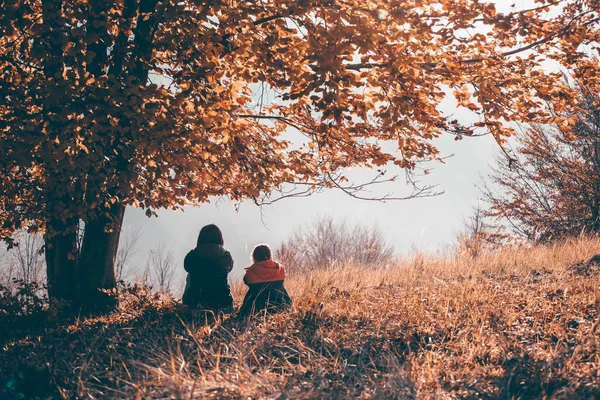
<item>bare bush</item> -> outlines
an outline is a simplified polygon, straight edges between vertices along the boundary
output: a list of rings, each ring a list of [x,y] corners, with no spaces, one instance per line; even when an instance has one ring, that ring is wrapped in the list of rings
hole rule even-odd
[[[116,277],[118,281],[122,281],[129,277],[129,276],[133,271],[133,267],[131,264],[132,259],[138,251],[137,245],[141,236],[141,229],[136,229],[131,231],[127,231],[120,244],[116,257],[115,268]]]
[[[515,238],[540,244],[553,242],[562,238],[576,237],[583,233],[600,234],[600,107],[600,96],[594,89],[575,82],[573,89],[579,92],[579,112],[559,115],[574,122],[572,129],[566,130],[560,124],[548,125],[534,124],[526,127],[516,138],[516,148],[512,150],[507,148],[500,153],[490,175],[490,181],[482,189],[486,202],[490,205],[485,214],[504,224],[505,230]]]
[[[394,255],[393,249],[387,242],[381,229],[376,225],[367,226],[359,224],[351,224],[346,220],[336,221],[330,217],[322,217],[306,228],[299,228],[275,250],[275,257],[283,263],[292,271],[312,271],[331,267],[336,264],[346,264],[351,263],[364,266],[384,265],[390,262]]]
[[[7,286],[5,287],[10,287],[13,278],[15,266],[13,262],[9,258],[6,251],[2,251],[4,252],[0,254],[0,285]]]
[[[44,270],[45,272],[44,245],[43,238],[39,235],[21,231],[13,237],[13,244],[10,249],[6,250],[0,258],[2,269],[0,276],[1,281],[6,286],[12,286],[12,281],[17,280],[25,284],[36,283],[41,283],[45,281]]]
[[[146,279],[151,277],[156,285],[159,291],[164,292],[169,292],[175,277],[175,259],[173,251],[171,249],[167,249],[164,244],[160,244],[158,248],[150,251],[147,262]]]
[[[17,278],[27,283],[40,282],[44,280],[43,276],[45,264],[43,249],[44,245],[43,238],[38,234],[21,233],[18,238],[18,246],[15,246],[11,251],[16,262],[16,268]]]
[[[461,255],[467,255],[471,257],[477,257],[483,252],[494,248],[498,236],[496,228],[486,219],[485,211],[479,206],[473,209],[472,214],[464,221],[463,230],[456,236],[457,244],[457,252]]]

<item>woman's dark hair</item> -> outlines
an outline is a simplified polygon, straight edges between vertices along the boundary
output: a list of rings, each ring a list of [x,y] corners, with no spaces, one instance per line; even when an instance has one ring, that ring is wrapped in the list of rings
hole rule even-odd
[[[211,224],[203,227],[200,232],[198,237],[197,244],[198,245],[210,243],[211,244],[215,244],[223,246],[224,242],[223,236],[221,231],[215,224]]]
[[[252,255],[254,261],[257,262],[268,260],[272,259],[272,254],[271,250],[269,246],[265,244],[260,244],[262,245],[257,245],[254,249]]]

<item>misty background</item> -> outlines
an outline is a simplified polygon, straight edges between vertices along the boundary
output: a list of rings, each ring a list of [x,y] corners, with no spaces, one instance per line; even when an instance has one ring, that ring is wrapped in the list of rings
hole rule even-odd
[[[224,235],[226,248],[230,250],[235,262],[232,277],[241,277],[244,268],[250,265],[251,250],[256,244],[265,243],[275,247],[291,235],[295,229],[309,225],[321,216],[331,216],[338,220],[345,219],[351,223],[378,226],[399,255],[408,253],[415,248],[430,251],[444,250],[455,244],[455,237],[479,200],[480,194],[476,186],[487,173],[499,146],[491,135],[455,141],[453,136],[447,135],[435,141],[443,156],[452,156],[445,159],[444,163],[430,162],[426,164],[431,173],[421,178],[422,184],[437,184],[439,190],[445,192],[439,196],[386,202],[358,200],[338,190],[332,189],[304,198],[287,198],[268,206],[259,207],[250,201],[235,203],[223,198],[213,198],[210,203],[186,207],[183,211],[157,210],[158,217],[147,218],[143,210],[130,207],[126,210],[121,241],[125,239],[128,233],[139,231],[140,239],[137,244],[137,251],[131,260],[129,270],[143,271],[149,252],[162,246],[173,251],[178,274],[172,289],[177,290],[180,282],[184,280],[183,260],[188,251],[194,248],[199,231],[204,225],[213,223],[220,227]],[[395,182],[372,187],[363,196],[377,196],[389,193],[399,196],[410,194],[411,187],[406,185],[403,170],[388,169],[388,175],[399,174],[399,179]],[[375,171],[354,170],[347,175],[361,182]],[[471,118],[466,111],[456,109],[456,113],[463,113],[461,121]]]
[[[399,256],[417,249],[432,252],[446,250],[455,244],[455,239],[482,195],[476,187],[485,179],[500,148],[493,136],[467,137],[457,141],[453,135],[444,135],[433,142],[439,149],[444,162],[430,162],[420,166],[430,170],[429,175],[419,178],[422,185],[438,185],[437,190],[445,192],[438,196],[397,201],[382,202],[358,200],[338,190],[333,189],[304,198],[287,198],[272,205],[259,207],[250,201],[235,203],[223,198],[213,198],[210,203],[186,207],[183,211],[157,210],[158,217],[147,218],[143,210],[129,207],[126,211],[121,238],[122,243],[128,233],[139,231],[140,239],[135,246],[137,250],[126,269],[143,273],[149,252],[162,246],[173,252],[177,273],[172,289],[177,292],[184,283],[185,273],[183,266],[184,257],[195,245],[199,231],[204,225],[213,223],[220,227],[223,233],[226,247],[231,253],[235,261],[232,278],[242,277],[244,268],[251,264],[250,255],[255,244],[267,243],[274,248],[291,235],[296,228],[308,226],[319,217],[330,216],[337,220],[346,219],[350,224],[378,225]],[[392,183],[377,185],[361,195],[374,197],[389,194],[400,197],[410,194],[412,188],[405,182],[403,170],[389,167],[386,176],[398,175],[399,179]],[[479,120],[475,114],[464,108],[458,108],[450,93],[438,108],[439,111],[452,115],[462,124],[469,125]],[[505,12],[524,10],[535,4],[533,0],[517,0],[509,2],[497,0],[496,5],[498,11]],[[351,181],[362,182],[370,180],[376,172],[372,170],[352,170],[346,174]],[[135,278],[135,272],[128,277]]]

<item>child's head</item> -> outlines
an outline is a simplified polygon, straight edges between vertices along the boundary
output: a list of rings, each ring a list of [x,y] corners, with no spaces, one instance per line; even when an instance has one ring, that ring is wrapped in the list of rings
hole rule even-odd
[[[223,246],[224,244],[223,236],[221,231],[215,224],[211,224],[203,227],[200,232],[197,241],[197,245],[206,244],[215,244]]]
[[[262,245],[257,245],[254,249],[252,255],[254,262],[258,262],[262,261],[269,260],[272,258],[272,254],[271,250],[269,246],[265,244],[260,244]]]

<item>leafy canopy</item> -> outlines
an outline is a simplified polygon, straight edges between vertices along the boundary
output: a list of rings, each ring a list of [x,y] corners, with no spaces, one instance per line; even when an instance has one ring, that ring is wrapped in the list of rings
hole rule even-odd
[[[29,220],[42,229],[48,214],[86,219],[93,218],[103,204],[119,203],[152,209],[206,201],[212,196],[261,199],[288,182],[303,185],[307,190],[344,185],[343,170],[360,165],[380,169],[392,164],[411,170],[419,160],[439,157],[431,141],[446,131],[461,136],[480,131],[490,132],[500,141],[514,133],[505,122],[531,120],[568,124],[559,111],[574,104],[569,89],[540,65],[547,59],[556,60],[581,79],[596,80],[597,63],[577,51],[580,45],[597,43],[598,6],[595,1],[536,1],[532,10],[501,15],[492,4],[476,0],[409,0],[193,1],[123,0],[117,1],[1,0],[0,5],[0,194],[0,221],[4,236]],[[478,114],[481,122],[467,127],[437,110],[449,88],[460,105]],[[397,153],[382,149],[383,142],[397,143]],[[550,99],[556,109],[549,113],[545,106]]]
[[[578,94],[578,112],[566,116],[576,121],[570,129],[566,130],[555,124],[551,125],[532,124],[516,137],[516,148],[500,155],[491,173],[491,182],[482,190],[489,207],[484,214],[489,217],[502,223],[499,227],[515,238],[537,243],[546,243],[587,233],[597,234],[600,230],[600,98],[597,92],[579,83],[574,83],[573,88]]]

